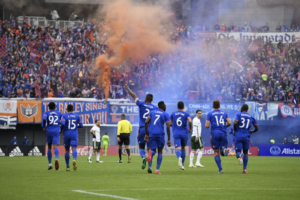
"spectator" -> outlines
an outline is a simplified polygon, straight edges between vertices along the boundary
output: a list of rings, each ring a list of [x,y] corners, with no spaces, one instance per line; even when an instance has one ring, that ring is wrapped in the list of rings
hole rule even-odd
[[[289,31],[289,26],[288,25],[284,25],[283,28],[283,29],[285,32]]]
[[[217,21],[214,27],[214,29],[216,32],[220,31],[220,25],[218,23]]]
[[[274,138],[271,138],[270,140],[270,144],[275,144],[275,142]]]
[[[14,137],[11,141],[11,145],[15,145],[14,146],[18,145],[18,142],[16,136],[14,136]]]
[[[282,142],[282,144],[288,144],[287,138],[284,138]]]
[[[26,136],[24,136],[23,141],[23,145],[26,146],[29,144],[29,141]]]
[[[69,18],[70,21],[75,21],[77,17],[78,16],[74,14],[76,13],[72,12]]]
[[[294,144],[298,145],[299,143],[299,139],[297,135],[295,135],[293,139],[293,144]]]
[[[60,18],[57,11],[56,10],[52,10],[54,11],[51,11],[50,16],[51,14],[52,20],[58,20]]]
[[[291,28],[290,29],[291,32],[297,31],[297,27],[293,24]]]
[[[276,28],[276,31],[279,32],[281,32],[282,28],[282,27],[279,22]]]

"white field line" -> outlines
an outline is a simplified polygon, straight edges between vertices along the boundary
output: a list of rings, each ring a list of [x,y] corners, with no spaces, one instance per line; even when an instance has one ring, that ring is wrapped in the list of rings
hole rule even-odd
[[[89,192],[81,190],[73,190],[73,192],[75,192],[87,194],[101,196],[105,197],[109,197],[117,199],[130,200],[139,200],[137,199],[131,198],[119,196],[111,195],[107,194],[103,194],[91,192]]]
[[[91,191],[100,191],[98,192],[105,191],[128,191],[126,190],[133,191],[148,191],[165,190],[193,190],[193,191],[197,190],[201,191],[202,190],[229,190],[227,189],[234,190],[253,190],[270,191],[278,190],[283,191],[296,191],[300,190],[300,189],[296,188],[153,188],[135,189],[131,189],[127,188],[129,189],[112,189],[94,190],[88,190]]]

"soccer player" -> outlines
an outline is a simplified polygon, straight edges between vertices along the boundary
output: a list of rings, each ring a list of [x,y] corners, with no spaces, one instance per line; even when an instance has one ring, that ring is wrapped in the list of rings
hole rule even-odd
[[[200,119],[202,116],[202,112],[201,110],[197,110],[196,112],[196,116],[193,120],[193,131],[191,139],[191,148],[190,159],[190,163],[189,167],[192,168],[199,167],[203,167],[205,166],[201,165],[200,160],[203,155],[203,141],[201,137],[202,125]],[[198,152],[197,160],[195,166],[193,163],[194,155],[197,150]]]
[[[162,161],[162,153],[165,142],[164,135],[165,137],[164,126],[165,122],[167,126],[167,130],[168,140],[167,144],[170,148],[171,144],[170,139],[170,119],[169,115],[165,112],[166,108],[165,102],[161,101],[158,104],[158,106],[159,110],[157,110],[151,111],[145,122],[145,140],[150,142],[150,149],[148,153],[147,159],[149,164],[148,173],[152,173],[151,169],[153,157],[156,153],[156,149],[158,150],[157,165],[156,169],[155,174],[161,174],[159,171]],[[150,128],[148,130],[148,124],[150,124]]]
[[[147,144],[147,148],[149,151],[149,143],[147,143],[144,139],[145,137],[145,121],[149,115],[150,112],[158,109],[155,105],[152,104],[153,99],[153,95],[151,94],[147,94],[145,98],[145,102],[142,101],[138,99],[137,95],[132,91],[129,89],[128,84],[129,83],[125,83],[125,87],[128,91],[129,93],[135,101],[137,106],[139,107],[139,117],[140,115],[139,124],[139,131],[138,135],[139,151],[140,155],[143,160],[142,159],[142,164],[141,168],[144,169],[146,168],[146,164],[147,160],[145,156],[145,148],[146,142]]]
[[[234,133],[234,129],[233,126],[231,126],[229,132],[229,134],[232,134],[232,146],[231,153],[231,157],[233,157],[235,149],[235,137],[233,133]]]
[[[231,122],[230,119],[226,113],[220,110],[220,102],[219,100],[215,100],[214,102],[213,100],[213,108],[214,110],[208,113],[206,122],[205,127],[208,129],[211,123],[211,139],[212,147],[214,151],[214,158],[217,165],[219,169],[218,173],[223,174],[224,172],[222,168],[221,161],[219,154],[220,154],[220,148],[221,150],[221,154],[222,156],[226,156],[228,155],[227,148],[227,138],[226,127],[227,127],[231,126]]]
[[[243,173],[245,174],[249,173],[246,171],[248,162],[248,151],[250,147],[250,138],[251,134],[256,132],[258,131],[258,127],[257,122],[255,118],[251,117],[249,113],[247,113],[248,111],[248,106],[249,105],[245,104],[241,107],[241,113],[238,113],[234,121],[234,133],[236,141],[235,140],[236,152],[236,156],[239,160],[239,165],[243,164]],[[253,125],[255,129],[250,131],[251,125]],[[241,153],[241,150],[243,150],[243,153]]]
[[[100,137],[101,139],[100,132],[100,122],[99,120],[95,120],[95,124],[90,131],[93,136],[93,151],[91,151],[88,159],[88,162],[92,163],[91,159],[93,154],[96,153],[96,162],[99,163],[103,163],[103,161],[100,161],[100,154],[101,146],[101,142]]]
[[[187,144],[188,137],[188,133],[192,133],[192,122],[191,118],[189,114],[183,111],[184,109],[184,103],[180,100],[177,105],[178,111],[172,113],[171,115],[171,119],[173,134],[174,141],[175,145],[176,155],[178,159],[178,165],[181,170],[185,170],[184,165],[186,154],[185,147]],[[189,130],[187,127],[187,120],[189,123]]]
[[[55,155],[55,169],[58,170],[59,168],[59,151],[58,147],[60,139],[60,130],[61,120],[62,114],[58,111],[55,110],[56,106],[54,102],[50,102],[48,105],[49,111],[45,112],[43,116],[42,126],[44,131],[46,131],[46,137],[48,146],[48,150],[47,155],[49,164],[48,169],[49,170],[53,169],[52,168],[52,144],[54,149]]]
[[[102,138],[103,148],[103,152],[104,156],[107,156],[107,153],[108,147],[110,143],[110,139],[107,133],[107,131],[104,136]]]
[[[73,105],[69,104],[67,107],[67,114],[63,115],[62,120],[62,124],[61,129],[63,130],[64,136],[64,143],[66,152],[65,153],[65,159],[67,167],[66,171],[70,171],[69,163],[70,157],[69,153],[70,147],[71,146],[72,147],[73,163],[73,170],[76,171],[77,169],[77,162],[76,164],[77,156],[78,134],[78,132],[77,128],[81,128],[84,126],[83,125],[78,114],[73,113]]]

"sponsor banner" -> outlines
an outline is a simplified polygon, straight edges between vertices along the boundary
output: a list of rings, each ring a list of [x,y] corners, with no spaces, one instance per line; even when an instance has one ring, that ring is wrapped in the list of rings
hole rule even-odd
[[[95,102],[75,101],[65,101],[61,100],[63,101],[53,101],[56,105],[56,110],[57,110],[63,114],[64,114],[68,111],[66,111],[67,105],[72,104],[74,109],[74,113],[77,113],[80,117],[83,124],[93,124],[97,118],[101,123],[102,124],[107,124],[108,122],[108,111],[109,103],[99,102]],[[42,104],[42,111],[43,115],[46,111],[50,111],[48,109],[48,104],[52,101],[43,101]]]
[[[42,119],[41,101],[18,101],[18,123],[41,123]]]
[[[300,104],[286,103],[278,103],[279,109],[281,114],[283,118],[285,118],[289,116],[292,117],[297,117],[295,116],[299,117],[300,115]]]
[[[16,129],[17,121],[17,100],[0,100],[0,129]]]
[[[5,156],[15,157],[16,156],[44,156],[45,154],[45,149],[43,145],[32,145],[28,146],[19,145],[15,146],[7,146],[5,154]],[[0,147],[3,151],[3,146],[0,146]]]
[[[283,144],[262,144],[260,145],[259,146],[259,155],[262,156],[287,156],[300,157],[300,145],[295,145],[289,144],[291,145]]]
[[[270,41],[273,43],[278,43],[280,39],[284,43],[288,42],[291,43],[295,41],[297,37],[300,37],[300,33],[298,32],[269,32],[265,33],[261,32],[253,33],[255,32],[231,32],[227,33],[221,32],[217,32],[217,38],[219,39],[228,37],[234,39],[238,41],[245,41],[248,39],[252,39],[252,40],[256,39],[260,39],[260,38],[264,40],[264,42]]]
[[[110,123],[114,124],[118,123],[121,119],[121,114],[126,114],[126,118],[132,123],[139,123],[139,107],[134,103],[125,103],[127,104],[121,103],[110,103],[110,107],[109,111],[110,117]]]
[[[203,155],[208,156],[212,156],[214,155],[214,151],[211,147],[207,146],[205,146],[203,150]],[[250,156],[258,156],[258,147],[250,147],[248,154]],[[232,147],[227,147],[228,153],[228,155],[231,155]],[[189,147],[190,149],[191,152],[191,147]],[[234,154],[235,156],[235,152],[234,150]]]
[[[93,146],[77,146],[77,152],[78,156],[88,156],[89,154],[89,152],[93,152]],[[109,146],[107,151],[107,155],[118,155],[118,146]],[[65,154],[65,147],[61,145],[62,146],[58,146],[60,156],[64,156]],[[49,151],[48,150],[48,145],[44,146],[45,152]],[[103,148],[101,146],[101,149],[100,154],[103,155],[102,150],[103,152]],[[70,148],[70,155],[72,155],[72,148]],[[52,150],[53,156],[54,154],[54,150]]]
[[[0,146],[0,157],[7,156],[8,156],[7,151],[7,146]]]

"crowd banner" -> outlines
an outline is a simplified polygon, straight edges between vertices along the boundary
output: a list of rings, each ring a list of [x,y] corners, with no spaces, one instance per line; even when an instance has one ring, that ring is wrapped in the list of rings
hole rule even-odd
[[[0,129],[16,129],[17,121],[17,100],[0,100]]]
[[[42,119],[42,102],[40,101],[18,101],[18,123],[41,123]]]
[[[300,145],[286,144],[262,144],[260,145],[259,146],[259,156],[285,156],[300,157]]]
[[[109,104],[108,102],[98,101],[82,101],[79,99],[73,99],[73,101],[66,101],[63,99],[59,100],[49,101],[42,101],[42,112],[43,114],[48,111],[49,111],[48,104],[53,101],[56,105],[56,110],[57,110],[63,114],[67,113],[67,109],[66,111],[68,105],[71,104],[73,105],[73,112],[78,114],[83,124],[94,124],[96,119],[100,121],[102,125],[103,124],[107,124],[108,122],[108,117],[109,109],[108,111]]]
[[[286,103],[278,103],[280,110],[280,112],[283,118],[285,118],[289,116],[292,117],[300,117],[300,104]]]
[[[288,42],[290,43],[295,42],[297,37],[300,37],[300,32],[217,32],[217,38],[220,39],[228,37],[234,39],[238,41],[245,41],[249,39],[253,39],[252,40],[261,38],[262,39],[266,42],[269,41],[273,43],[277,43],[281,40],[284,43]]]
[[[114,102],[110,103],[109,116],[110,114],[110,123],[115,124],[117,124],[121,119],[121,115],[124,114],[126,115],[126,119],[130,121],[132,123],[139,123],[139,109],[137,105],[133,103],[125,103],[127,104],[119,103],[112,103]]]

